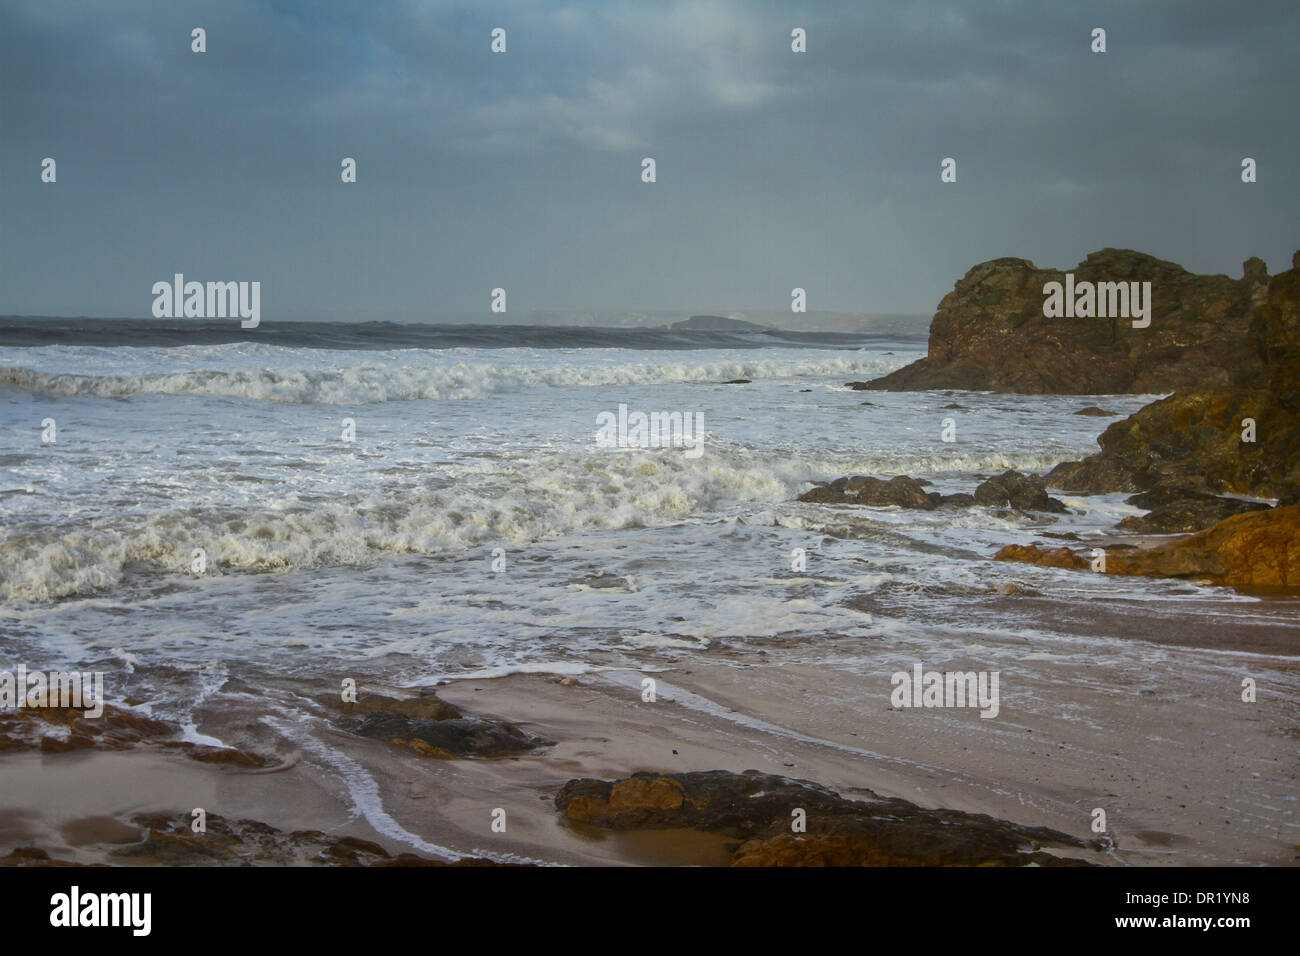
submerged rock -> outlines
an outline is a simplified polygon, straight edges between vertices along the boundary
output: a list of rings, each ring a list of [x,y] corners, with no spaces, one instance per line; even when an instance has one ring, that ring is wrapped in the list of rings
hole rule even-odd
[[[414,697],[399,699],[377,694],[363,694],[354,702],[342,702],[335,696],[321,696],[319,700],[352,716],[378,713],[399,714],[410,718],[424,720],[442,720],[459,718],[465,716],[459,708],[441,699],[433,692],[426,692]]]
[[[511,724],[472,718],[454,718],[442,720],[421,720],[399,715],[379,712],[363,718],[340,721],[340,726],[351,733],[407,747],[425,756],[444,758],[470,756],[489,757],[517,754],[555,743],[528,734]]]
[[[941,505],[947,507],[971,507],[977,503],[975,495],[964,493],[955,493],[948,495],[942,495],[940,501]]]
[[[183,740],[183,730],[179,724],[153,718],[133,710],[105,704],[101,716],[90,718],[81,709],[59,707],[29,708],[0,712],[0,752],[11,750],[38,750],[50,754],[90,750],[111,751],[150,749],[175,752],[200,762],[227,764],[249,768],[264,768],[268,762],[264,757],[235,748],[209,746]]]
[[[192,830],[190,814],[151,813],[134,816],[130,821],[142,830],[140,842],[111,851],[108,856],[115,862],[131,865],[200,866],[226,865],[335,866],[495,866],[495,861],[478,858],[462,858],[452,863],[424,858],[408,853],[393,856],[378,844],[354,837],[334,835],[312,830],[287,832],[254,820],[231,820],[212,813],[206,815],[205,832],[197,833]]]
[[[690,828],[739,839],[731,860],[732,866],[815,866],[1090,865],[1085,861],[1054,856],[1041,848],[1096,849],[1100,847],[1051,829],[1026,827],[985,816],[950,810],[927,810],[901,799],[883,798],[867,790],[865,800],[849,800],[818,784],[750,770],[740,774],[723,771],[663,774],[642,772],[620,781],[581,779],[569,781],[556,796],[556,807],[569,822],[616,830]],[[791,833],[792,813],[797,808],[806,814],[806,833]]]
[[[407,747],[424,756],[442,758],[507,756],[555,744],[551,741],[531,735],[509,723],[467,716],[458,708],[440,699],[431,691],[416,697],[399,699],[376,694],[363,695],[354,703],[340,702],[337,697],[323,696],[317,699],[340,712],[334,722],[342,729],[357,735]]]

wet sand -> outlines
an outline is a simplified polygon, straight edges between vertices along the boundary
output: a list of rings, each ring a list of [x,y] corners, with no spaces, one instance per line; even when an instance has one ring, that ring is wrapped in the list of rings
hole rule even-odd
[[[439,857],[476,856],[551,864],[722,864],[727,857],[722,838],[690,832],[606,833],[567,826],[554,809],[553,795],[567,781],[578,777],[623,778],[637,771],[758,770],[829,785],[851,799],[862,788],[929,807],[955,808],[1092,839],[1093,809],[1103,808],[1115,849],[1102,861],[1118,865],[1295,865],[1300,835],[1297,808],[1300,658],[1269,652],[1220,649],[1215,653],[1146,641],[1109,644],[1097,655],[1025,654],[1015,667],[1003,667],[998,718],[983,720],[975,709],[892,709],[888,665],[764,664],[716,655],[654,665],[663,670],[596,672],[568,680],[537,674],[451,681],[438,688],[439,696],[475,715],[500,718],[558,742],[551,748],[508,759],[437,759],[339,731],[309,699],[316,687],[294,690],[300,709],[261,706],[254,694],[215,698],[200,711],[199,731],[284,761],[274,773],[200,764],[173,753],[149,752],[0,754],[0,855],[17,846],[39,846],[58,859],[94,863],[133,838],[129,817],[154,810],[185,814],[197,806],[230,819],[251,818],[286,830],[313,829],[375,841],[390,852]],[[1254,705],[1240,700],[1239,674],[1253,675],[1260,689]],[[655,703],[641,700],[643,672],[657,680]],[[964,670],[978,665],[956,656],[929,666]],[[1286,634],[1261,637],[1262,648],[1286,642]],[[505,833],[492,829],[496,810],[505,810]]]

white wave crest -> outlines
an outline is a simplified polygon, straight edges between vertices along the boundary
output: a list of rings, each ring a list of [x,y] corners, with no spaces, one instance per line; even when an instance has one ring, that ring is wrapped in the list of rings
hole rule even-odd
[[[85,375],[44,371],[22,367],[0,367],[0,387],[12,387],[46,395],[77,397],[116,397],[140,394],[175,395],[211,395],[296,404],[367,404],[420,400],[475,399],[506,392],[549,387],[602,387],[684,382],[718,382],[738,378],[761,379],[836,376],[874,378],[885,374],[904,363],[877,358],[814,357],[793,359],[689,360],[535,366],[466,361],[429,363],[431,353],[421,353],[402,364],[364,365],[339,368],[290,367],[223,370],[200,369],[172,372],[146,372],[128,375]]]
[[[747,512],[807,511],[793,500],[813,480],[851,473],[891,474],[1043,467],[1035,455],[1019,460],[999,453],[935,461],[926,456],[872,460],[773,459],[769,453],[739,445],[712,443],[700,459],[687,458],[681,449],[558,452],[517,460],[482,460],[446,466],[428,487],[340,495],[336,500],[306,502],[290,497],[250,508],[206,506],[155,512],[128,512],[87,522],[0,528],[0,599],[19,604],[63,599],[116,587],[132,565],[180,574],[188,572],[194,548],[204,549],[210,574],[226,570],[277,571],[318,566],[367,565],[386,555],[462,554],[476,548],[531,541],[565,533],[664,526],[685,520],[713,520]]]

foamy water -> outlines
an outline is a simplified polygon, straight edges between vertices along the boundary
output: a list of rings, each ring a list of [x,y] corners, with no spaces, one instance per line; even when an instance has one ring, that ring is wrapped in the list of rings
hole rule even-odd
[[[990,562],[997,548],[1047,530],[1089,537],[1136,510],[1116,496],[1069,498],[1066,516],[998,515],[985,508],[923,512],[805,505],[794,499],[813,482],[851,473],[913,475],[941,491],[972,490],[981,478],[1011,468],[1034,472],[1091,452],[1107,420],[1073,414],[1093,402],[1128,415],[1151,396],[1069,397],[851,391],[843,383],[878,376],[920,356],[919,342],[855,348],[669,349],[494,348],[335,350],[236,344],[168,348],[50,346],[0,349],[0,626],[4,656],[31,662],[100,665],[170,701],[159,706],[183,717],[193,687],[220,684],[231,671],[306,677],[346,665],[399,684],[534,669],[650,668],[720,650],[783,660],[854,659],[870,641],[930,654],[978,642],[1006,653],[1077,653],[1080,634],[1047,616],[1007,621],[983,598],[1008,582],[1043,589],[1065,601],[1173,602],[1183,614],[1227,615],[1247,598],[1177,582],[1101,578]],[[611,449],[596,445],[597,416],[624,404],[634,410],[702,414],[706,442],[698,458],[681,448]],[[45,419],[56,422],[57,442],[40,442]],[[806,570],[791,568],[795,548],[807,551]],[[956,442],[940,441],[948,417],[956,424]],[[345,418],[355,422],[355,443],[341,440]],[[207,556],[204,574],[191,570],[196,548]]]

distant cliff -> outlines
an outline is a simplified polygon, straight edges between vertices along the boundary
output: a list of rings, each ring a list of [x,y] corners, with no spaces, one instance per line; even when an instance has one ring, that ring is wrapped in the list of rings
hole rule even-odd
[[[1129,317],[1044,316],[1045,284],[1067,282],[1065,271],[1037,268],[1030,260],[1003,257],[974,266],[942,300],[930,326],[928,356],[867,385],[874,390],[960,389],[1059,394],[1154,393],[1227,385],[1263,370],[1251,331],[1252,307],[1266,295],[1269,279],[1265,264],[1255,257],[1245,262],[1243,279],[1192,274],[1177,264],[1129,250],[1106,249],[1093,253],[1070,271],[1075,288],[1087,283],[1150,283],[1150,325],[1135,329]]]

